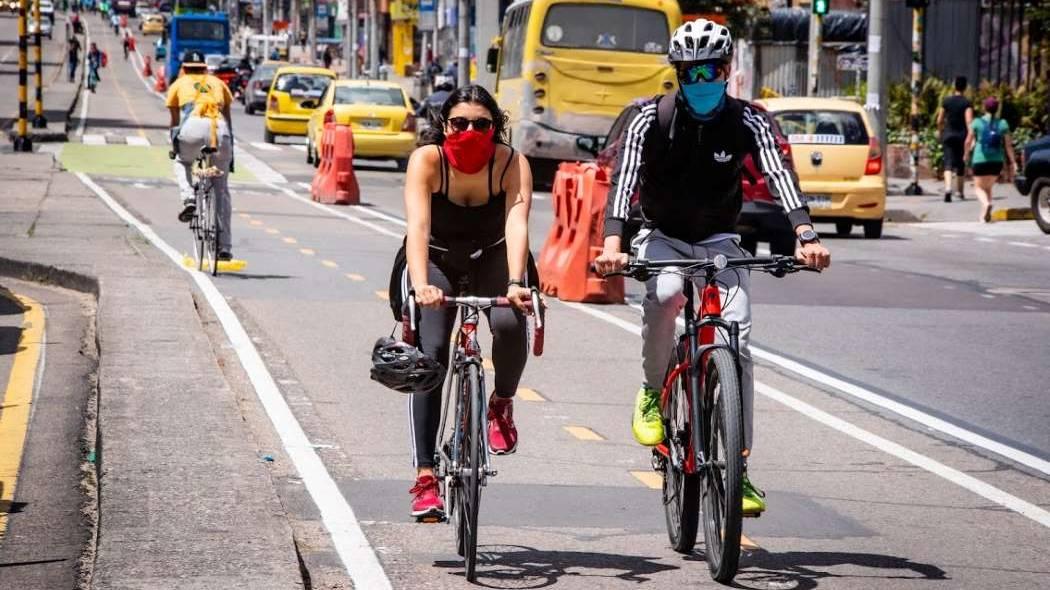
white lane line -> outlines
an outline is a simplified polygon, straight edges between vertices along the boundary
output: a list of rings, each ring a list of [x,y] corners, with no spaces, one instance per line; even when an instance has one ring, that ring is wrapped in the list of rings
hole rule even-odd
[[[287,184],[287,180],[284,176],[258,158],[253,154],[235,144],[234,149],[237,162],[244,165],[259,181],[270,186]]]
[[[401,239],[405,236],[402,233],[394,232],[368,221],[341,211],[333,210],[324,205],[301,196],[291,189],[284,186],[279,186],[275,183],[269,183],[270,187],[275,190],[280,191],[295,200],[333,215],[363,226],[384,235],[397,239]],[[367,211],[367,208],[362,208],[361,211]]]
[[[831,415],[796,398],[756,380],[755,387],[757,392],[843,433],[941,477],[972,492],[1018,513],[1050,528],[1050,512],[919,453],[862,429],[846,421]],[[630,333],[641,336],[641,327],[610,314],[581,304],[561,302],[566,305],[621,328]],[[798,366],[803,369],[816,373],[807,367]],[[946,426],[960,430],[951,424]],[[751,346],[752,352],[755,355],[755,347]],[[906,410],[915,410],[902,406]]]
[[[89,99],[91,92],[86,89],[86,85],[81,85],[81,96],[82,102],[78,126],[76,132],[76,136],[82,136],[86,127]],[[87,74],[88,62],[87,51],[85,51],[82,71],[82,76]],[[90,33],[85,26],[85,46],[90,48],[91,40]]]
[[[940,237],[944,239],[955,239],[960,237],[960,236],[952,234],[943,234],[938,237]]]
[[[149,147],[151,144],[148,138],[137,136],[126,136],[126,143],[129,145],[136,146]]]
[[[294,150],[299,151],[305,153],[306,151],[306,147],[305,145],[297,144],[290,144],[287,146],[291,148]]]
[[[262,151],[281,151],[281,148],[275,145],[270,144],[263,142],[250,142],[250,145]]]
[[[185,268],[182,264],[182,255],[167,243],[149,227],[134,217],[86,174],[77,171],[76,176],[114,211],[122,220],[135,228],[177,266],[190,274],[219,319],[228,338],[298,473],[320,512],[323,521],[331,536],[333,544],[356,588],[392,589],[392,585],[362,529],[356,515],[318,455],[287,403],[257,350],[233,310],[207,274]]]
[[[1036,244],[1024,242],[1011,241],[1006,243],[1010,244],[1009,245],[1028,248],[1036,248],[1040,247]]]
[[[979,242],[990,243],[997,243],[997,240],[991,238],[983,237],[978,237],[974,239]]]
[[[86,134],[82,136],[82,143],[89,145],[106,145],[106,139],[104,135],[94,134]]]

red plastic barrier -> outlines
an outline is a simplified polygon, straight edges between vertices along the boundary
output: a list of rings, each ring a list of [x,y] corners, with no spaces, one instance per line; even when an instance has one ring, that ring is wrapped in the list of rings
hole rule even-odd
[[[324,125],[319,151],[320,163],[311,184],[311,200],[327,204],[355,205],[360,203],[360,189],[353,169],[352,160],[354,151],[353,136],[350,127],[329,122]]]
[[[153,74],[151,64],[151,57],[147,55],[143,57],[143,61],[144,65],[143,68],[142,75],[147,78],[151,77]]]
[[[605,208],[609,186],[608,177],[604,169],[593,163],[561,163],[555,178],[552,195],[556,217],[537,261],[542,291],[565,301],[600,303],[624,303],[624,277],[603,278],[591,270],[592,263],[602,251]]]
[[[167,89],[166,68],[163,64],[155,70],[155,79],[154,90],[158,92],[165,92]]]

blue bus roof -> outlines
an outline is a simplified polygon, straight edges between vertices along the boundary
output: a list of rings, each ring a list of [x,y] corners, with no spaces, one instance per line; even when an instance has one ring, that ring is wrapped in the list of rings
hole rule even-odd
[[[200,20],[209,21],[228,22],[229,19],[226,13],[189,13],[187,14],[181,14],[173,16],[171,20]]]

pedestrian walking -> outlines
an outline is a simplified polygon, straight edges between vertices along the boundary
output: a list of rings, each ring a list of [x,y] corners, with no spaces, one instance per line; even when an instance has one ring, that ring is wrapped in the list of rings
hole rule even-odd
[[[130,34],[126,30],[123,39],[123,50],[124,58],[126,61],[129,59],[129,55],[131,47],[131,39]]]
[[[961,75],[955,79],[953,93],[944,99],[937,113],[937,126],[940,132],[943,151],[945,194],[944,192],[944,202],[948,203],[952,202],[952,191],[954,187],[959,199],[964,200],[965,161],[964,157],[966,136],[973,121],[973,110],[971,102],[964,95],[967,85],[967,79]]]
[[[99,71],[103,64],[103,54],[98,48],[96,43],[92,42],[88,54],[88,69],[87,86],[89,90],[94,93],[100,80]]]
[[[67,58],[68,80],[70,82],[74,82],[77,68],[79,63],[81,47],[78,37],[73,36],[68,43]]]
[[[972,156],[971,165],[974,173],[976,194],[981,205],[981,214],[979,221],[986,223],[991,221],[993,190],[995,183],[1004,169],[1007,182],[1012,181],[1015,171],[1016,160],[1011,140],[1010,129],[1007,122],[997,117],[1000,105],[997,97],[988,97],[983,104],[985,114],[973,120],[966,141],[966,156]]]
[[[322,60],[323,64],[326,69],[330,69],[333,61],[333,55],[332,57],[331,47],[326,47],[322,54]]]
[[[113,28],[114,34],[119,36],[120,21],[118,16],[115,12],[110,15],[110,23]]]

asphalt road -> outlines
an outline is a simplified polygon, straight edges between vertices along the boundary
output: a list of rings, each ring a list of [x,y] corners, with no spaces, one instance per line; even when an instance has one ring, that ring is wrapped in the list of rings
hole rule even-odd
[[[750,544],[736,581],[748,588],[1042,587],[1047,583],[1050,521],[1037,522],[1050,506],[1050,488],[1038,462],[1050,459],[1047,343],[1050,339],[1050,241],[1029,223],[888,226],[883,240],[826,239],[835,263],[823,276],[757,277],[754,285],[755,345],[760,351],[752,480],[766,491],[770,512],[744,525]],[[247,269],[214,280],[246,328],[342,494],[348,499],[395,588],[464,586],[450,526],[413,524],[408,515],[411,469],[405,399],[367,380],[372,341],[395,326],[383,294],[400,233],[402,177],[387,163],[357,166],[365,207],[313,207],[302,184],[313,176],[299,147],[262,145],[262,118],[237,112],[234,122],[240,152],[234,186],[234,255],[247,261]],[[632,442],[629,426],[631,403],[640,377],[638,311],[628,306],[569,306],[554,302],[550,312],[545,356],[531,359],[522,383],[536,394],[515,403],[522,443],[517,455],[495,459],[499,474],[484,491],[482,508],[480,584],[503,588],[631,588],[643,583],[710,585],[701,549],[687,557],[669,550],[658,491],[652,488],[648,452]],[[107,191],[174,248],[190,251],[189,231],[175,219],[178,197],[165,159],[166,112],[130,67],[116,59],[90,103],[84,136],[104,137],[103,145],[67,145],[60,156],[67,166],[84,168]],[[302,528],[315,533],[303,560],[318,584],[336,585],[344,574],[319,513],[261,412],[247,412],[276,458],[279,494]],[[960,430],[1032,456],[1029,466],[932,428],[872,400],[895,401]],[[537,250],[551,221],[550,200],[538,194],[531,223],[531,242]],[[227,374],[246,400],[254,396],[250,384],[232,359]],[[144,137],[153,147],[127,145],[127,136]],[[216,348],[223,354],[223,334],[215,332]],[[1036,509],[1020,508],[1003,493]],[[878,396],[859,401],[857,390]],[[116,48],[112,34],[100,39]]]

